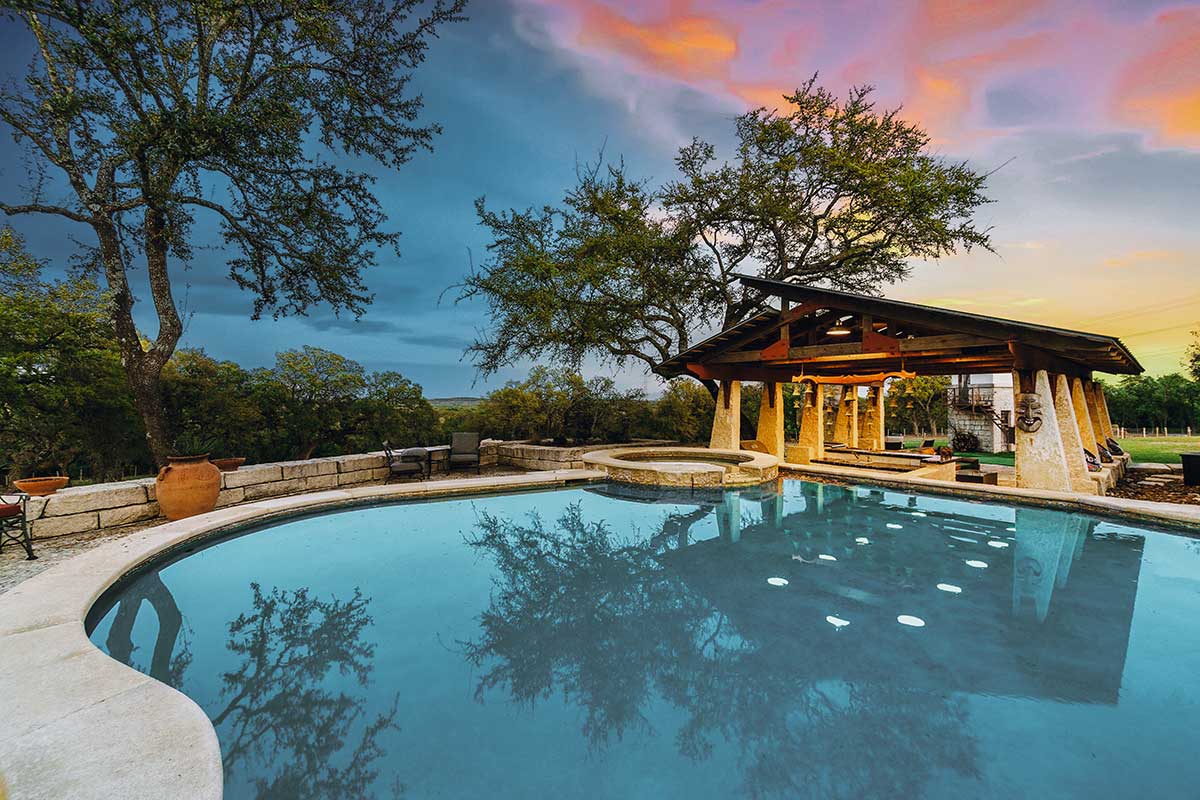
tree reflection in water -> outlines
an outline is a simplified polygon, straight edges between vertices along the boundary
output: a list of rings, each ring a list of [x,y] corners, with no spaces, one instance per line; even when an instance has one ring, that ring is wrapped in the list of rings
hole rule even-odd
[[[492,690],[506,691],[516,701],[530,704],[558,693],[584,710],[583,733],[595,748],[634,729],[653,734],[649,705],[662,699],[684,711],[688,719],[674,735],[680,754],[695,761],[707,759],[722,740],[737,748],[744,791],[753,796],[858,798],[918,796],[933,773],[947,769],[963,776],[977,777],[978,746],[967,727],[963,702],[949,693],[830,678],[843,673],[827,654],[812,651],[810,659],[779,659],[766,645],[736,630],[731,618],[664,565],[664,555],[688,544],[687,528],[710,510],[668,516],[657,533],[641,541],[620,540],[602,521],[588,522],[576,503],[550,528],[536,515],[522,525],[484,513],[469,544],[494,559],[499,570],[490,604],[481,617],[481,635],[465,645],[469,660],[483,671],[476,692],[481,700]]]
[[[367,612],[370,601],[356,589],[349,600],[317,598],[306,587],[290,591],[273,588],[265,593],[258,584],[251,584],[252,608],[229,623],[226,647],[238,660],[237,668],[224,673],[219,701],[206,708],[221,741],[228,796],[240,796],[236,775],[254,775],[251,795],[259,800],[310,798],[355,800],[372,797],[379,777],[378,759],[386,752],[378,739],[389,729],[397,730],[398,694],[388,710],[368,720],[364,706],[367,699],[330,686],[368,686],[373,667],[374,645],[363,637],[373,620]],[[188,662],[186,641],[181,648],[176,642],[178,609],[156,572],[140,577],[123,597],[106,642],[110,653],[127,664],[134,649],[129,639],[134,619],[143,599],[149,599],[160,617],[160,632],[155,645],[155,664],[166,664],[160,653],[177,651],[169,683],[180,688]],[[396,798],[404,793],[404,785],[394,778],[389,793]]]

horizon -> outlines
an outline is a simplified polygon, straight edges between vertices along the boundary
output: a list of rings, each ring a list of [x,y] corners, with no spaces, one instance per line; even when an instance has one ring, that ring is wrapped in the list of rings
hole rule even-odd
[[[881,292],[897,299],[1117,336],[1153,375],[1179,371],[1200,300],[1200,231],[1193,222],[1200,195],[1200,4],[1147,2],[850,3],[834,8],[771,2],[630,2],[507,0],[468,7],[469,22],[448,27],[415,77],[427,104],[422,120],[440,122],[445,132],[399,172],[371,167],[392,228],[402,232],[400,258],[385,254],[365,278],[376,298],[360,322],[316,307],[308,318],[250,321],[252,299],[226,279],[221,248],[201,249],[187,274],[174,267],[180,305],[191,313],[181,345],[250,367],[268,366],[276,351],[309,344],[340,352],[372,370],[395,369],[423,386],[428,397],[475,397],[529,371],[525,363],[480,382],[461,352],[487,320],[482,303],[456,304],[445,290],[485,258],[486,234],[477,224],[472,201],[484,194],[492,207],[526,207],[559,202],[579,161],[623,157],[634,175],[659,183],[673,176],[672,156],[695,134],[729,157],[733,116],[757,105],[783,106],[782,95],[819,70],[821,84],[843,97],[849,85],[876,84],[877,102],[926,127],[938,154],[993,173],[987,193],[995,200],[976,217],[991,228],[996,253],[977,252],[914,265],[912,277]],[[48,219],[16,217],[7,220],[57,273],[65,270],[74,247],[68,236],[88,233]],[[21,77],[32,51],[7,20],[1,68],[7,78]],[[660,380],[632,364],[616,376],[621,386],[658,394]],[[3,137],[3,180],[23,180],[20,146]],[[214,221],[201,219],[195,228],[200,242],[216,243]],[[139,322],[154,330],[146,296],[141,292]]]

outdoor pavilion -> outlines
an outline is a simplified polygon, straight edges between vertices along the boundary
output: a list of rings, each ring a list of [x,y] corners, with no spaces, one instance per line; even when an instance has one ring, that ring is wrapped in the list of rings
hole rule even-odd
[[[1015,399],[1016,482],[1019,487],[1097,494],[1114,484],[1128,460],[1116,443],[1102,386],[1092,380],[1092,372],[1137,375],[1144,370],[1118,338],[739,274],[742,284],[780,302],[656,365],[655,373],[668,378],[687,375],[720,384],[709,447],[732,449],[740,448],[740,382],[763,382],[757,438],[764,450],[791,464],[825,460],[825,393],[842,388],[835,412],[834,438],[850,447],[882,452],[885,445],[884,381],[896,377],[1013,372]],[[784,383],[804,384],[799,444],[784,447]],[[858,387],[867,387],[866,408],[860,429]]]

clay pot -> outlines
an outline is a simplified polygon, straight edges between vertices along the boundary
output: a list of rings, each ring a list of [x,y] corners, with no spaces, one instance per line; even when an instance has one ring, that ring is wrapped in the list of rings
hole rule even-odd
[[[171,521],[211,511],[215,506],[220,489],[220,470],[208,460],[208,454],[198,456],[168,457],[169,463],[160,470],[155,480],[157,501],[164,516]]]
[[[15,480],[14,484],[18,490],[31,496],[45,496],[53,494],[58,490],[66,486],[70,478],[66,476],[53,476],[51,477],[38,477]]]
[[[221,472],[225,472],[236,471],[239,467],[245,463],[246,459],[243,457],[228,457],[226,458],[211,459],[211,463],[218,467]]]

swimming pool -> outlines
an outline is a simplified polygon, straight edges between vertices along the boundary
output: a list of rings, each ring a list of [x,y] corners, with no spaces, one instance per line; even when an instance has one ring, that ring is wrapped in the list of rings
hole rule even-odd
[[[1200,541],[1079,514],[787,480],[741,491],[633,495],[609,485],[352,509],[287,521],[214,544],[137,574],[96,607],[90,637],[105,652],[191,695],[212,719],[223,747],[227,797],[565,797],[1190,797],[1200,782],[1200,762],[1190,751],[1199,719]]]

